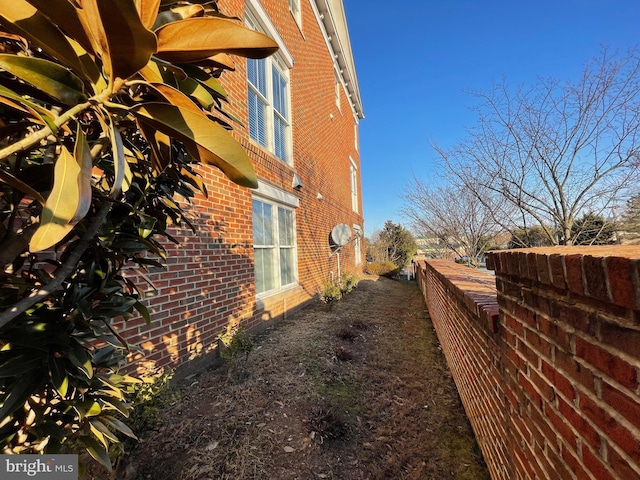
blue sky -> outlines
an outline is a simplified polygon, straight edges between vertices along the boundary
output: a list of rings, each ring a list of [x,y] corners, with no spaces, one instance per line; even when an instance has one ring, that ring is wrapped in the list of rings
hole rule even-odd
[[[474,125],[477,116],[470,110],[475,100],[464,91],[471,90],[487,91],[504,76],[511,86],[532,84],[538,77],[552,77],[564,80],[578,79],[585,63],[600,52],[602,46],[623,50],[640,45],[640,0],[475,0],[343,0],[365,115],[360,124],[361,174],[366,236],[381,228],[386,220],[403,223],[401,194],[413,172],[423,180],[435,174],[437,156],[430,146],[431,141],[446,147],[465,137],[465,128]]]

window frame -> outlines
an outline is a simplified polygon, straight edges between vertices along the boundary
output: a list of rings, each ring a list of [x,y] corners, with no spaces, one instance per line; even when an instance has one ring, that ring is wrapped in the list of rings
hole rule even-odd
[[[355,151],[358,152],[359,150],[359,134],[358,130],[359,126],[359,122],[357,117],[358,116],[354,115],[354,143]]]
[[[301,2],[300,0],[289,0],[289,6],[291,13],[299,27],[301,29],[302,25],[302,21]]]
[[[352,211],[359,214],[359,202],[358,181],[358,177],[357,175],[358,171],[357,166],[354,160],[350,156],[350,173],[351,195],[351,201]]]
[[[245,15],[245,23],[247,27],[264,33],[274,39],[280,48],[276,54],[263,59],[247,59],[247,103],[248,131],[250,138],[286,164],[293,166],[293,148],[292,131],[293,125],[291,103],[291,85],[290,72],[293,66],[293,58],[262,7],[257,0],[248,0]],[[264,86],[255,84],[250,80],[253,64],[256,72],[260,69],[263,74]],[[276,89],[275,74],[283,82],[284,90],[280,95],[276,95]],[[256,124],[252,117],[252,110],[258,115]],[[276,99],[280,99],[281,110],[276,107]],[[253,110],[252,105],[257,102],[257,107]],[[257,125],[257,130],[253,131],[254,125]],[[282,135],[277,134],[282,128]]]
[[[254,257],[254,274],[256,293],[257,298],[263,298],[294,288],[299,285],[298,264],[298,253],[296,223],[296,209],[299,205],[299,200],[296,196],[267,184],[259,180],[259,186],[252,196],[252,222]],[[254,201],[271,206],[271,220],[273,239],[272,244],[257,244],[255,227],[256,223]],[[273,250],[271,259],[274,263],[273,268],[274,278],[274,287],[258,291],[258,264],[256,260],[256,250],[265,250],[267,249]],[[283,242],[281,238],[280,217],[281,210],[289,213],[290,217],[290,226],[291,242]],[[289,283],[283,284],[282,263],[282,250],[290,250],[291,270],[292,279]]]
[[[341,96],[342,85],[338,72],[335,72],[335,97],[336,105],[339,111],[341,111]]]
[[[362,238],[362,231],[361,227],[357,224],[353,224],[354,236],[354,243],[353,241],[354,249],[354,263],[356,267],[362,265],[362,252],[361,243],[360,239]]]

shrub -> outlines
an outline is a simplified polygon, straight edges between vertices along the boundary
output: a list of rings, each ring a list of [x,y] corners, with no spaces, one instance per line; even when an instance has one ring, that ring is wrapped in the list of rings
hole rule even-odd
[[[329,304],[333,302],[342,298],[342,290],[339,284],[332,280],[330,280],[322,284],[320,292],[320,299],[325,303]]]
[[[340,282],[340,286],[342,294],[345,295],[349,293],[358,285],[359,279],[356,275],[350,272],[344,272],[341,277]]]
[[[127,422],[133,433],[139,438],[144,438],[148,433],[157,429],[159,425],[158,412],[162,406],[174,400],[180,394],[176,391],[171,389],[170,382],[174,374],[174,370],[168,370],[153,377],[145,378],[139,383],[134,384],[125,397],[128,402],[132,407]],[[137,438],[130,437],[121,442],[115,442],[110,445],[109,454],[111,462],[115,464],[130,449],[134,448],[137,442]]]
[[[224,347],[221,352],[221,357],[225,359],[229,362],[229,379],[236,383],[240,382],[247,378],[248,374],[247,365],[249,355],[253,348],[253,340],[246,334],[244,326],[240,325],[235,328],[229,325],[226,332],[218,336]]]
[[[22,0],[3,3],[0,12],[0,126],[0,336],[0,450],[4,453],[55,453],[73,442],[111,470],[109,453],[123,436],[135,436],[119,416],[128,417],[131,407],[124,397],[139,380],[120,373],[130,348],[112,327],[113,318],[128,318],[137,312],[150,324],[150,314],[129,272],[163,266],[165,241],[178,241],[169,233],[171,224],[194,228],[182,210],[180,198],[187,202],[206,188],[193,163],[213,164],[232,181],[245,187],[257,187],[256,173],[242,145],[228,132],[235,118],[223,110],[228,98],[218,79],[223,70],[235,70],[230,54],[260,59],[277,51],[277,43],[220,13],[215,2],[160,0],[115,1]]]
[[[372,262],[367,264],[364,269],[367,274],[383,276],[388,277],[392,277],[397,276],[400,270],[397,265],[390,261],[382,261],[378,262]]]
[[[323,284],[320,290],[320,298],[323,302],[328,304],[341,298],[349,293],[357,286],[359,279],[356,275],[350,272],[344,272],[341,276],[339,281],[335,282],[333,279],[328,281]]]

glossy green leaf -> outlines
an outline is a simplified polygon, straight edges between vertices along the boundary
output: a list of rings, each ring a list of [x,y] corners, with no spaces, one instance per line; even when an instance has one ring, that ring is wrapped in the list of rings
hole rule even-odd
[[[118,129],[109,118],[109,129],[112,146],[112,153],[114,164],[115,179],[110,192],[110,198],[116,198],[122,191],[126,192],[131,184],[132,174],[125,157],[122,137]]]
[[[152,59],[148,64],[139,71],[140,75],[148,82],[155,82],[160,83],[164,82],[160,69],[157,62]]]
[[[32,85],[63,103],[67,105],[75,105],[85,101],[86,97],[83,92],[83,85],[80,79],[65,68],[50,61],[38,58],[30,57],[25,57],[9,54],[0,54],[0,68]]]
[[[180,21],[167,24],[155,31],[158,37],[158,49],[156,56],[167,61],[183,63],[192,63],[204,60],[219,53],[226,53],[238,55],[250,58],[264,58],[276,52],[278,48],[276,42],[261,33],[247,28],[230,20],[212,17],[190,18]]]
[[[114,417],[106,415],[101,416],[101,421],[112,428],[121,432],[125,435],[133,439],[137,440],[137,436],[134,433],[128,426],[118,419]]]
[[[199,107],[186,94],[179,90],[164,83],[150,83],[147,85],[154,93],[173,105],[183,108],[191,110],[199,114],[203,113]]]
[[[111,471],[112,469],[112,464],[108,454],[106,450],[102,444],[95,439],[91,437],[85,436],[80,436],[78,439],[85,447],[88,453],[96,460],[100,463],[106,468]]]
[[[96,62],[95,57],[88,53],[82,45],[70,38],[69,41],[80,60],[83,69],[91,84],[94,94],[98,94],[107,88],[107,84],[100,67]]]
[[[106,448],[108,448],[110,442],[118,442],[118,439],[116,435],[108,429],[108,427],[99,419],[90,419],[89,422],[90,428],[95,437],[99,439],[103,443]]]
[[[185,5],[163,11],[159,13],[151,29],[155,30],[168,23],[182,20],[186,18],[199,17],[203,16],[205,11],[201,5]]]
[[[85,0],[81,2],[83,8],[80,17],[86,29],[90,31],[94,44],[94,49],[100,53],[107,75],[110,79],[121,78],[128,78],[146,65],[156,50],[157,45],[156,36],[143,25],[135,5],[131,0],[103,0],[97,1]]]
[[[82,418],[87,417],[95,416],[99,415],[102,411],[102,409],[99,403],[93,400],[88,400],[76,403],[77,408],[82,417]]]
[[[59,359],[53,359],[50,363],[50,374],[51,380],[53,385],[63,398],[67,395],[69,385],[69,381],[66,370],[65,365],[63,361]]]
[[[194,65],[180,65],[181,68],[192,78],[196,80],[218,98],[227,99],[227,93],[219,81],[214,77],[208,74],[200,68]]]
[[[39,370],[42,366],[44,356],[25,355],[19,355],[11,358],[0,366],[0,378],[5,378],[9,377],[20,376],[34,369]]]
[[[171,149],[170,144],[171,140],[168,136],[149,125],[140,122],[139,124],[141,132],[149,144],[151,151],[151,157],[155,174],[158,175],[164,171],[170,163],[171,157]]]
[[[80,59],[64,34],[43,14],[25,0],[12,0],[3,3],[0,12],[0,17],[4,20],[3,25],[9,30],[22,36],[65,65],[69,67],[79,75],[83,70]]]
[[[78,10],[71,1],[31,0],[26,0],[32,5],[72,38],[81,44],[86,51],[93,53],[92,45],[87,32],[85,30],[79,17]]]
[[[131,111],[139,120],[154,127],[170,136],[183,141],[192,154],[204,163],[215,165],[222,170],[229,179],[240,185],[252,188],[257,188],[257,176],[244,148],[224,129],[220,125],[201,114],[177,106],[154,102],[139,105]]]
[[[18,408],[23,405],[26,400],[31,396],[33,392],[42,382],[43,376],[41,371],[32,371],[31,374],[22,376],[19,381],[15,382],[8,390],[6,386],[3,388],[6,395],[0,408],[0,419],[4,419]]]
[[[41,120],[42,123],[48,125],[52,132],[57,132],[57,128],[55,124],[55,119],[53,113],[36,103],[32,102],[2,85],[0,85],[0,98],[14,100],[18,105],[9,105],[24,112],[30,114],[34,117]]]
[[[76,142],[74,152],[74,157],[80,167],[80,171],[78,175],[78,191],[79,199],[77,209],[71,221],[73,225],[85,217],[88,212],[91,205],[92,197],[91,178],[92,180],[92,157],[90,151],[90,147],[82,130],[78,124],[76,135]]]
[[[68,234],[73,227],[72,221],[80,204],[79,178],[82,173],[81,166],[66,148],[62,145],[60,154],[56,162],[54,172],[54,184],[51,193],[47,199],[41,215],[40,224],[29,244],[30,251],[34,252],[46,249],[54,245]]]
[[[113,410],[117,411],[121,414],[126,418],[128,418],[131,410],[129,405],[126,403],[121,401],[114,398],[103,398],[104,407],[103,411],[109,410]]]
[[[158,11],[160,6],[160,0],[135,0],[136,7],[139,13],[142,23],[145,28],[150,29],[155,22],[158,15]]]
[[[140,302],[135,302],[134,307],[140,314],[144,319],[147,326],[150,326],[151,322],[151,319],[150,314],[146,306]]]
[[[0,180],[10,185],[16,189],[30,196],[36,200],[41,204],[44,205],[45,201],[43,197],[36,191],[28,185],[9,173],[1,169],[0,170]]]
[[[80,344],[76,343],[72,343],[73,352],[69,353],[68,356],[69,360],[90,380],[93,376],[94,372],[90,357],[87,351]]]
[[[215,100],[209,91],[205,88],[197,81],[191,78],[186,79],[178,82],[179,90],[195,99],[201,107],[207,110],[211,109],[215,101]]]

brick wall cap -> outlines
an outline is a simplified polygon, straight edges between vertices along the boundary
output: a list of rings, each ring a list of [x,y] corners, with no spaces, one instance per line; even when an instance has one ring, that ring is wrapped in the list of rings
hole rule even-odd
[[[587,255],[595,257],[621,257],[633,259],[640,259],[640,246],[636,245],[604,245],[602,246],[564,246],[542,247],[521,249],[501,250],[497,250],[488,252],[489,256],[500,254],[525,253],[531,253],[539,255]]]

